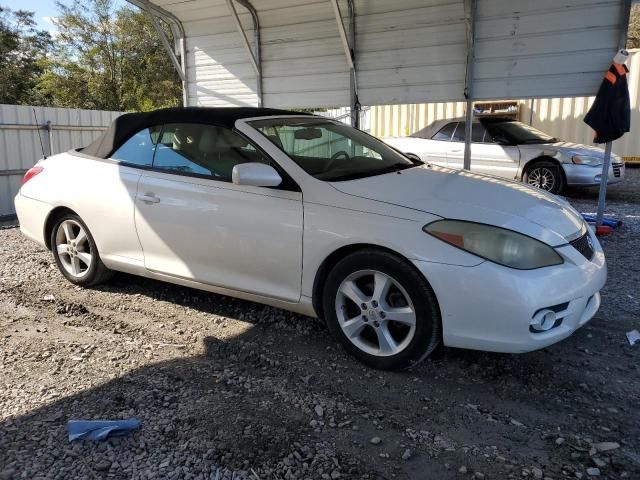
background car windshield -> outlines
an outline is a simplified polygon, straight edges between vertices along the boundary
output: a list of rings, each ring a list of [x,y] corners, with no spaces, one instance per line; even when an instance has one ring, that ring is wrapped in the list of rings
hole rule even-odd
[[[251,126],[259,131],[283,151],[308,173],[316,178],[327,181],[350,180],[410,168],[417,165],[380,141],[358,130],[343,124],[322,119],[308,118],[274,118],[250,122]]]
[[[485,129],[494,137],[505,137],[509,139],[515,144],[531,144],[552,143],[557,141],[557,139],[526,124],[515,121],[508,121],[490,122],[484,122]]]

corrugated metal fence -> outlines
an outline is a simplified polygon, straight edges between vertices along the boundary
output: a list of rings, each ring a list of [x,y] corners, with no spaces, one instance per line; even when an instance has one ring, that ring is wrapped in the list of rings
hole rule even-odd
[[[105,129],[120,112],[56,108],[34,107],[27,106],[0,105],[0,219],[15,214],[13,199],[19,189],[21,179],[25,172],[41,158],[43,149],[47,156],[83,146],[89,143]]]
[[[527,100],[520,100],[520,120],[557,137],[569,141],[586,144],[592,144],[593,132],[582,120],[593,102],[594,97],[578,97],[576,98],[554,98]],[[465,116],[465,102],[449,102],[447,103],[434,103],[370,107],[369,111],[370,119],[371,133],[379,137],[394,136],[406,136],[437,120]],[[630,71],[628,78],[631,104],[631,125],[637,130],[640,126],[640,50],[631,50],[627,64]],[[633,131],[613,143],[613,151],[629,159],[640,159],[640,135],[634,135]]]

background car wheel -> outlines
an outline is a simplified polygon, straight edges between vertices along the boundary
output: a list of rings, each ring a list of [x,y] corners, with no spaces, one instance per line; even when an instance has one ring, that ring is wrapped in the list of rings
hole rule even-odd
[[[382,369],[398,369],[407,368],[423,360],[437,347],[441,337],[441,319],[435,295],[429,285],[419,273],[404,260],[393,254],[376,250],[363,250],[349,255],[336,264],[328,276],[324,287],[323,308],[328,327],[344,346],[346,350],[370,366]]]
[[[561,169],[562,167],[555,163],[550,161],[538,161],[526,167],[523,177],[523,181],[528,184],[549,192],[555,194],[560,194],[564,187],[564,178]]]
[[[107,280],[114,274],[101,261],[95,242],[84,222],[77,215],[68,214],[56,219],[51,232],[51,245],[54,258],[57,265],[62,274],[72,283],[82,286],[92,286]]]

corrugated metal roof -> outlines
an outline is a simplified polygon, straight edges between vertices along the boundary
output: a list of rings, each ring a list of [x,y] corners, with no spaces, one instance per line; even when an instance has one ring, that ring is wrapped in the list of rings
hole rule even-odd
[[[623,26],[624,0],[477,0],[477,8],[474,80],[474,98],[485,99],[589,95],[594,93],[618,45]],[[360,102],[365,105],[463,100],[467,53],[464,0],[354,0],[356,32],[355,53]],[[349,68],[340,39],[330,0],[253,0],[260,22],[264,106],[288,108],[349,105]],[[258,104],[256,76],[225,0],[153,0],[154,4],[175,15],[182,23],[186,36],[188,91],[189,104],[222,106]],[[253,39],[251,16],[239,5],[240,20],[249,39]],[[346,0],[339,0],[343,16],[348,10]]]

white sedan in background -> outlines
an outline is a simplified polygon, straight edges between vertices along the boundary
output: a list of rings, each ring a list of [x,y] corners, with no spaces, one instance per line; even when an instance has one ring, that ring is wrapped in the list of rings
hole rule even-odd
[[[107,280],[116,270],[264,303],[308,315],[322,317],[347,350],[375,368],[406,368],[426,358],[441,341],[448,346],[504,352],[525,352],[545,347],[569,336],[596,314],[606,276],[605,257],[598,242],[579,214],[560,198],[523,184],[413,162],[377,139],[341,123],[319,117],[277,110],[247,108],[229,109],[185,108],[122,115],[94,144],[42,160],[26,174],[15,202],[22,232],[50,250],[61,273],[74,284],[89,287]]]
[[[472,127],[471,160],[471,171],[522,181],[555,194],[561,193],[565,186],[586,186],[599,185],[604,155],[604,150],[595,147],[561,141],[524,123],[502,118],[483,118],[474,120]],[[424,162],[459,169],[463,168],[466,120],[464,118],[437,121],[408,137],[389,137],[382,140],[408,155],[419,158]],[[608,183],[616,183],[622,180],[625,172],[624,163],[619,156],[612,154],[608,178]]]

